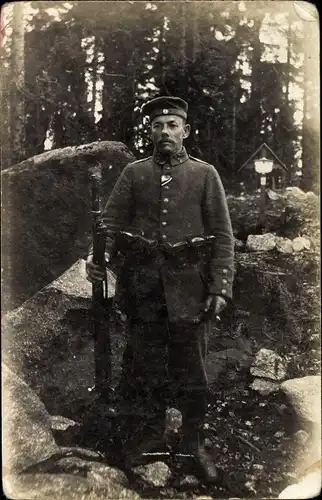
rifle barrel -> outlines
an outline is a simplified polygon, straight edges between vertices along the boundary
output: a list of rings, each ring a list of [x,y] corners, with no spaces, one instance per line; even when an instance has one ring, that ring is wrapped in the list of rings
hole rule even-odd
[[[111,368],[110,349],[110,341],[107,323],[109,312],[107,306],[107,281],[105,278],[105,294],[104,291],[104,282],[100,281],[92,284],[92,328],[94,341],[95,359],[95,385],[98,392],[109,386],[111,376],[110,372]],[[106,237],[104,224],[101,220],[100,199],[100,187],[99,182],[101,177],[99,172],[91,174],[91,197],[92,219],[93,253],[93,262],[104,269],[105,265],[105,243]]]

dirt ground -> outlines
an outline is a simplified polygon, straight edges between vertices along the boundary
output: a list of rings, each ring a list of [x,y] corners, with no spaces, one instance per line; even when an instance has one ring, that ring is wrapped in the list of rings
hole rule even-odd
[[[221,373],[215,387],[209,395],[208,412],[204,428],[205,438],[210,443],[217,466],[225,473],[223,486],[184,485],[180,486],[180,482],[185,475],[190,475],[191,471],[180,468],[178,464],[170,463],[173,475],[167,488],[153,488],[134,483],[132,487],[144,498],[197,498],[203,496],[214,498],[277,498],[280,492],[288,485],[296,482],[296,475],[301,466],[307,464],[308,449],[309,443],[305,444],[293,436],[299,429],[306,430],[298,422],[293,410],[283,393],[279,392],[264,396],[249,388],[252,378],[248,369],[230,370]],[[255,351],[264,345],[276,352],[283,353],[289,361],[290,376],[294,377],[319,374],[320,364],[314,348],[318,332],[313,330],[304,342],[295,342],[290,335],[286,336],[277,331],[270,331],[269,336],[249,338]]]

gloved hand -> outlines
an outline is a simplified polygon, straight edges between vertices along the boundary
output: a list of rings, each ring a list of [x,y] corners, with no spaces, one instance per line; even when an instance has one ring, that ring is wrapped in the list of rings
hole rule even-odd
[[[214,315],[218,315],[223,311],[227,304],[227,301],[222,296],[218,295],[208,295],[208,296],[205,302],[204,308],[204,312],[205,316],[210,318]]]

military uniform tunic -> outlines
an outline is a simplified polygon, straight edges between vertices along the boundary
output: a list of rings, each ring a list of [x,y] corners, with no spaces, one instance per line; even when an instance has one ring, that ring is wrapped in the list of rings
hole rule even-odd
[[[175,265],[169,260],[125,265],[118,277],[118,298],[130,314],[144,320],[153,320],[165,304],[170,322],[189,320],[200,315],[207,294],[217,294],[229,299],[232,295],[233,273],[233,255],[234,241],[224,188],[216,169],[211,165],[188,155],[184,147],[181,152],[171,157],[168,161],[155,151],[153,156],[128,164],[122,172],[113,190],[102,215],[107,228],[112,231],[124,230],[163,242],[174,243],[189,237],[211,235],[215,236],[207,268],[202,261],[199,265]],[[107,251],[112,252],[114,238],[107,238]]]
[[[127,347],[123,359],[123,378],[120,387],[121,398],[129,403],[134,423],[143,413],[151,416],[152,428],[158,420],[162,429],[166,405],[175,406],[182,411],[184,432],[189,435],[201,427],[205,418],[207,378],[205,367],[205,331],[202,314],[206,297],[210,294],[217,294],[229,299],[232,295],[233,273],[233,234],[223,185],[215,168],[211,165],[189,156],[184,148],[177,154],[165,160],[156,150],[151,157],[128,164],[119,177],[103,212],[102,217],[113,237],[107,238],[106,246],[107,252],[113,255],[114,235],[121,230],[141,235],[148,239],[174,243],[196,236],[215,235],[207,262],[202,259],[196,262],[184,261],[179,264],[170,258],[144,260],[127,259],[118,273],[116,299],[130,318]],[[129,445],[137,446],[136,439],[129,438]]]

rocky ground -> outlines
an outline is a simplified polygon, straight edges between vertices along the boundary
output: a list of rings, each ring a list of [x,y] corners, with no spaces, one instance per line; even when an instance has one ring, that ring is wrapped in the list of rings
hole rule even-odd
[[[258,196],[229,197],[236,242],[236,269],[235,302],[212,328],[208,362],[210,384],[208,413],[204,431],[217,463],[224,473],[225,482],[219,487],[201,485],[188,470],[179,469],[176,461],[163,459],[124,473],[117,462],[118,448],[107,450],[99,440],[93,440],[89,429],[96,427],[99,435],[112,436],[111,429],[115,419],[104,405],[91,406],[92,423],[88,426],[88,409],[92,401],[91,388],[93,384],[93,344],[87,326],[90,303],[90,287],[84,276],[83,262],[79,261],[62,277],[4,318],[3,361],[10,369],[5,387],[14,404],[8,404],[7,428],[21,426],[20,442],[7,435],[10,452],[6,462],[7,471],[6,478],[7,490],[17,492],[24,498],[27,490],[39,488],[32,498],[46,498],[53,494],[57,498],[192,498],[277,498],[285,488],[320,470],[320,354],[319,289],[319,223],[317,219],[317,196],[294,189],[281,193],[269,192],[267,220],[264,228],[258,225]],[[168,439],[173,439],[180,420],[175,410],[170,410]],[[124,344],[124,332],[119,323],[115,331],[117,360]],[[42,435],[42,446],[37,448],[29,444]],[[298,491],[288,495],[280,498],[300,498]],[[317,483],[310,479],[306,490],[310,493],[309,487]],[[13,384],[15,373],[23,379]],[[118,362],[114,360],[114,370],[116,374]]]

